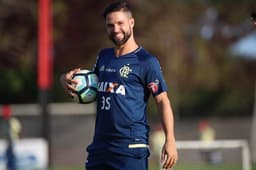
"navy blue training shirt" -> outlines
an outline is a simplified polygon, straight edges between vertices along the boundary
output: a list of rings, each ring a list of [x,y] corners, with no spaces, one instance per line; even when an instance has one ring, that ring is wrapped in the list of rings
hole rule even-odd
[[[114,48],[110,48],[101,50],[98,56],[94,71],[98,76],[99,79],[97,101],[97,108],[95,132],[92,144],[88,146],[87,151],[91,154],[114,153],[136,157],[148,154],[148,137],[149,129],[146,116],[146,107],[148,99],[151,93],[154,97],[155,96],[167,90],[167,87],[162,74],[159,62],[158,62],[157,58],[148,53],[144,48],[140,47],[133,52],[117,57],[115,55]]]

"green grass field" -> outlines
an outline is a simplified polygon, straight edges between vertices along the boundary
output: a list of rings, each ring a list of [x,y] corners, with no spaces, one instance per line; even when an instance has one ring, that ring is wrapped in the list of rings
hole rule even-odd
[[[172,170],[242,170],[241,167],[234,166],[230,165],[226,165],[212,166],[208,166],[204,165],[206,166],[198,165],[177,165],[179,166],[175,166]],[[149,169],[151,170],[158,170],[160,169],[156,167],[152,167],[152,168]],[[256,170],[256,166],[255,168],[252,170]]]
[[[231,165],[218,165],[214,166],[206,165],[177,165],[171,170],[242,170],[241,166]],[[155,166],[152,166],[148,169],[151,170],[159,170],[159,167]],[[256,170],[256,167],[255,167],[251,170]]]
[[[234,165],[219,165],[215,166],[199,165],[177,165],[171,170],[242,170],[241,167],[238,167]],[[54,167],[49,170],[84,170],[84,168],[82,167]],[[159,170],[159,167],[155,165],[150,165],[149,170]],[[253,166],[252,170],[256,170],[256,166]]]

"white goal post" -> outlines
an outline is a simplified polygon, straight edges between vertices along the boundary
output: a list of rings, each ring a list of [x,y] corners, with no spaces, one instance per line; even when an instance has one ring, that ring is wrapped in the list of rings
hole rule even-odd
[[[182,149],[191,150],[196,150],[215,149],[228,149],[241,148],[242,150],[241,154],[242,158],[242,164],[243,170],[251,170],[251,161],[249,148],[248,143],[246,140],[223,140],[205,141],[192,140],[189,140],[185,141],[176,141],[176,145],[178,150],[184,150]]]

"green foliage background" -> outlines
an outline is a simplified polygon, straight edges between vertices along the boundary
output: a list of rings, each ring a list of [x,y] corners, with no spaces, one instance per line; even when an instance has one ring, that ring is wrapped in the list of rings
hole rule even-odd
[[[248,60],[231,56],[228,50],[232,43],[255,30],[249,21],[249,15],[255,4],[254,0],[218,1],[209,1],[193,0],[185,1],[177,0],[173,1],[165,0],[156,1],[152,0],[129,0],[133,7],[136,21],[135,34],[138,43],[159,58],[169,89],[169,94],[175,111],[180,116],[240,116],[252,114],[256,67],[256,60]],[[38,6],[37,1],[29,0],[21,0],[19,1],[0,1],[0,74],[1,78],[0,85],[0,103],[34,103],[38,101],[37,75],[37,24]],[[60,74],[76,67],[92,68],[100,48],[112,46],[105,33],[104,22],[101,13],[107,3],[112,1],[85,1],[79,0],[69,1],[53,0],[54,47],[53,51],[54,59],[54,85],[52,91],[52,102],[71,101],[63,92],[59,84],[59,78]],[[214,30],[214,35],[209,39],[204,38],[200,35],[203,24],[210,24]],[[207,11],[216,11],[217,15],[215,22],[207,20]],[[157,111],[151,104],[149,110],[152,115]],[[226,27],[226,37],[223,33]]]

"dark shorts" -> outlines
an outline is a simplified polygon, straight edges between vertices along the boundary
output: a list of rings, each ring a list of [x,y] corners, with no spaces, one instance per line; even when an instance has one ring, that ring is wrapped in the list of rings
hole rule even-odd
[[[86,168],[86,170],[148,170],[148,156],[140,157],[133,157],[115,154],[107,154],[109,155],[101,154],[103,155],[98,155],[88,156],[87,161],[85,164]]]

